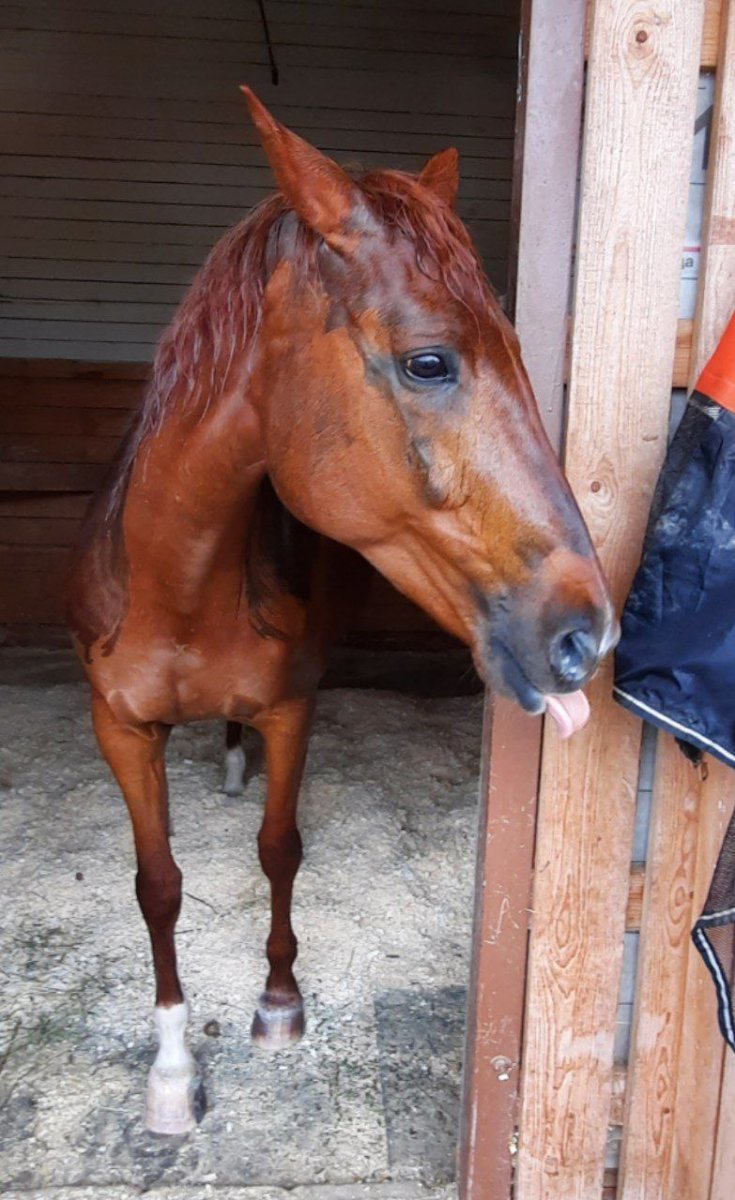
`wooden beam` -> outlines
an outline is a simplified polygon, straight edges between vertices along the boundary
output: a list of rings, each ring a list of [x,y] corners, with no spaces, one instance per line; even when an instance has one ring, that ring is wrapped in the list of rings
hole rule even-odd
[[[720,1098],[718,1121],[713,1159],[713,1176],[709,1200],[732,1200],[735,1177],[735,1056],[726,1050]]]
[[[476,903],[459,1164],[459,1184],[461,1200],[508,1200],[511,1196],[516,1130],[536,801],[542,726],[505,700],[497,700],[490,740],[490,708],[487,713],[476,883]],[[525,0],[522,25],[522,94],[515,137],[522,152],[516,160],[514,191],[518,245],[515,287],[515,320],[529,373],[546,427],[557,449],[562,427],[564,366],[583,84],[583,41],[585,0],[567,0],[560,10],[556,0]]]
[[[674,1118],[669,1197],[684,1197],[688,1200],[710,1200],[715,1156],[725,1057],[731,1053],[726,1047],[718,1026],[713,982],[696,948],[691,944],[688,951],[683,1004],[685,1016],[678,1059],[679,1084]],[[708,778],[700,784],[698,835],[692,908],[694,913],[701,913],[729,818],[735,804],[735,773],[723,764],[713,761],[708,763]],[[662,757],[681,754],[671,739],[663,735],[659,751]],[[669,804],[678,804],[680,796],[673,793],[668,799]],[[730,1178],[726,1198],[732,1197],[732,1182]]]
[[[699,813],[699,773],[677,748],[673,755],[663,755],[655,776],[637,978],[625,1120],[619,1171],[621,1194],[627,1200],[665,1200],[670,1196],[670,1173],[682,1029],[688,1018],[685,1007],[686,966],[690,950],[690,933],[695,917],[692,903],[696,865],[697,830]]]
[[[735,1074],[730,1051],[725,1048],[716,1020],[714,987],[696,949],[690,945],[686,972],[684,1005],[686,1013],[679,1064],[679,1088],[674,1135],[670,1196],[686,1195],[688,1200],[728,1200],[733,1191],[733,1113],[735,1109]],[[690,381],[692,385],[715,347],[735,306],[735,3],[727,0],[723,14],[710,147],[703,238],[703,254],[695,326]],[[701,785],[694,904],[695,914],[701,911],[727,824],[735,804],[735,774],[720,762],[711,762],[706,780]],[[676,753],[671,739],[663,739],[661,753],[669,757]],[[668,803],[677,803],[678,797],[673,793]]]
[[[630,870],[625,926],[626,932],[634,932],[640,930],[643,906],[644,890],[646,874],[645,867],[636,866]]]
[[[719,47],[722,37],[722,10],[729,5],[730,0],[705,0],[705,11],[701,57],[701,65],[703,69],[714,69],[718,64]]]
[[[621,1064],[616,1064],[613,1068],[612,1077],[611,1100],[608,1122],[609,1126],[616,1127],[622,1127],[624,1123],[625,1103],[628,1075],[628,1070],[626,1066]]]
[[[467,1021],[463,1111],[460,1145],[460,1196],[466,1200],[510,1200],[511,1196],[517,1105],[536,804],[540,750],[537,721],[519,712],[508,701],[497,702],[494,717],[488,696],[484,735],[484,767],[481,785],[472,964]]]
[[[693,320],[681,319],[678,323],[677,327],[672,386],[676,388],[686,388],[690,385],[691,367]]]
[[[566,469],[610,578],[617,607],[623,603],[636,567],[654,485],[665,448],[676,329],[680,266],[688,188],[704,0],[663,0],[654,11],[646,0],[596,0],[588,72],[573,347],[567,423]],[[640,724],[612,701],[609,666],[589,688],[593,717],[587,729],[565,743],[549,728],[544,740],[523,1066],[517,1200],[586,1200],[602,1192],[606,1136],[612,1089],[613,1054],[640,746]]]
[[[700,58],[700,67],[705,70],[715,68],[717,63],[720,34],[721,11],[723,0],[705,0],[703,31],[702,36]],[[586,39],[586,52],[588,53],[592,14],[593,7],[595,0],[589,0]],[[730,0],[724,0],[727,4]]]
[[[85,361],[66,359],[36,359],[0,358],[0,376],[21,376],[35,378],[44,377],[78,379],[124,379],[145,380],[150,377],[151,364],[142,363],[92,363]]]
[[[536,1],[533,5],[523,121],[516,132],[516,144],[522,148],[521,163],[514,182],[514,202],[521,217],[516,230],[511,232],[511,245],[517,244],[518,266],[514,310],[525,363],[549,438],[557,448],[561,445],[563,414],[563,392],[566,379],[566,342],[570,308],[571,267],[575,232],[577,178],[579,167],[584,74],[579,31],[584,18],[586,0],[565,0],[565,5]]]

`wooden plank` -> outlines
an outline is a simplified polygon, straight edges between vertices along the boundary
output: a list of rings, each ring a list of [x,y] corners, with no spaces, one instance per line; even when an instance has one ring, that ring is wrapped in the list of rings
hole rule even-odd
[[[718,1027],[714,984],[698,952],[692,943],[688,954],[683,1005],[685,1014],[678,1062],[679,1078],[678,1102],[675,1109],[669,1197],[684,1196],[689,1200],[709,1200],[716,1144],[723,1066],[727,1050]],[[695,914],[701,912],[729,818],[735,805],[735,775],[731,768],[710,760],[707,780],[700,784],[698,841],[692,907]],[[680,753],[667,738],[661,754]],[[678,803],[678,795],[669,796],[669,803]]]
[[[686,966],[684,1006],[686,1011],[679,1065],[679,1100],[676,1113],[671,1171],[671,1195],[686,1195],[688,1200],[710,1200],[732,1194],[732,1175],[727,1175],[729,1125],[735,1102],[733,1075],[716,1021],[714,987],[696,949],[691,945]],[[691,387],[714,349],[735,305],[735,134],[733,128],[733,106],[735,102],[735,16],[731,0],[725,8],[713,113],[703,235],[703,248],[690,377]],[[699,833],[693,906],[696,915],[701,911],[729,816],[735,804],[735,776],[730,768],[714,761],[709,763],[707,778],[701,783]],[[668,738],[662,751],[670,756],[676,752]],[[668,802],[677,803],[675,793]]]
[[[0,445],[0,463],[30,463],[47,464],[51,467],[57,464],[74,463],[110,463],[119,444],[119,438],[87,435],[78,436],[29,434],[17,434],[12,436],[6,435]]]
[[[643,907],[646,872],[644,867],[638,866],[631,869],[626,910],[626,919],[625,926],[626,932],[634,932],[640,930]]]
[[[722,16],[723,8],[729,4],[729,0],[705,0],[705,16],[702,42],[701,65],[703,69],[711,69],[717,67],[719,49],[722,38]]]
[[[107,437],[120,438],[130,423],[130,409],[92,406],[77,407],[54,405],[46,406],[36,405],[0,404],[0,435],[39,435]]]
[[[131,410],[139,408],[143,397],[145,382],[134,380],[108,380],[101,373],[99,378],[63,379],[42,377],[37,379],[26,376],[3,376],[0,372],[0,413],[9,408],[60,408],[67,412],[88,409],[98,410],[105,409],[129,419]]]
[[[67,332],[62,336],[50,337],[38,331],[32,336],[5,336],[0,333],[0,360],[3,355],[22,357],[37,355],[39,359],[56,358],[66,353],[73,361],[83,358],[89,363],[95,362],[102,368],[114,359],[118,362],[139,365],[146,362],[151,363],[155,355],[156,338],[144,341],[94,340]]]
[[[614,1169],[606,1169],[604,1173],[603,1182],[602,1200],[616,1200],[617,1194],[617,1171]]]
[[[695,323],[694,345],[690,366],[689,386],[693,387],[722,333],[735,306],[735,13],[730,0],[724,24],[720,63],[717,73],[711,130],[702,242],[703,247]]]
[[[626,1200],[664,1200],[670,1196],[670,1174],[682,1030],[687,1018],[685,1007],[686,968],[691,946],[690,933],[695,917],[693,901],[699,810],[699,773],[672,743],[670,753],[662,752],[655,776],[644,900],[626,1110],[619,1171],[621,1195]],[[662,734],[660,746],[667,740]]]
[[[613,1068],[610,1111],[608,1121],[609,1126],[620,1127],[624,1126],[625,1103],[626,1092],[628,1084],[628,1067],[623,1064],[616,1064]]]
[[[675,350],[672,375],[672,388],[688,388],[691,367],[693,320],[685,319],[680,319],[677,324]],[[573,332],[572,322],[570,321],[568,342],[566,354],[565,373],[565,378],[568,378]]]
[[[24,141],[17,135],[18,114],[0,112],[3,153],[2,162],[9,174],[39,176],[53,166],[68,177],[141,179],[203,183],[213,176],[224,184],[242,183],[247,167],[265,168],[265,158],[260,144],[246,142],[242,125],[164,118],[156,114],[141,119],[123,115],[86,115],[83,127],[85,136],[107,144],[105,153],[94,158],[70,152],[82,140],[79,113],[33,113],[24,115],[23,128],[29,137]],[[391,129],[373,129],[366,113],[361,121],[353,118],[353,128],[303,123],[310,120],[303,111],[294,126],[327,153],[362,157],[365,152],[392,155],[429,155],[446,145],[449,138],[461,154],[463,172],[475,177],[508,179],[512,173],[512,126],[507,118],[488,118],[481,133],[468,131],[461,117],[448,126],[405,129],[402,114],[395,114]],[[208,163],[209,176],[198,153],[201,146],[219,149],[219,164]],[[170,159],[166,151],[172,146],[186,148],[187,154]],[[69,142],[56,143],[58,138],[68,138]]]
[[[472,966],[468,1012],[458,1184],[462,1200],[510,1200],[518,1113],[518,1096],[535,813],[540,751],[540,725],[501,697],[496,702],[490,738],[490,710],[487,706],[480,808]],[[559,445],[563,396],[558,383],[558,364],[564,360],[572,239],[556,244],[550,221],[544,221],[544,237],[535,229],[541,212],[551,210],[562,231],[571,229],[574,212],[582,96],[584,0],[568,1],[561,12],[554,0],[526,0],[522,8],[521,95],[516,132],[523,152],[516,160],[517,226],[521,243],[516,268],[515,319],[540,410],[553,442]],[[554,280],[564,282],[553,295],[537,296],[533,282],[538,276],[540,252]],[[551,304],[549,315],[541,311],[546,300]]]
[[[49,492],[39,494],[29,493],[11,494],[0,494],[0,521],[19,518],[74,520],[78,522],[83,515],[90,498],[90,493],[58,493]]]
[[[104,464],[90,463],[22,463],[0,462],[0,491],[14,491],[27,492],[40,491],[63,492],[93,492],[103,480],[106,468]]]
[[[678,321],[672,385],[675,388],[688,388],[691,372],[692,338],[694,321],[685,319]]]
[[[56,160],[54,175],[43,178],[43,163],[50,160],[42,158],[35,174],[15,173],[12,182],[12,197],[6,207],[8,216],[24,211],[26,201],[40,209],[36,215],[43,215],[51,202],[65,213],[69,201],[102,206],[98,211],[113,213],[112,205],[133,205],[139,214],[144,206],[152,206],[157,215],[162,206],[173,206],[177,210],[203,205],[218,218],[223,209],[232,222],[240,220],[249,207],[274,190],[272,171],[267,165],[238,170],[232,183],[220,178],[226,172],[221,168],[215,172],[199,171],[207,180],[156,179],[157,168],[146,163],[131,171],[125,163],[114,163],[109,174],[92,162],[88,170],[76,170]],[[510,182],[508,173],[504,178],[472,174],[464,162],[462,173],[461,192],[462,202],[483,200],[483,215],[503,219],[510,196]],[[391,155],[379,149],[374,152],[360,154],[361,162],[366,170],[388,167],[417,172],[423,167],[426,157],[420,150]],[[354,163],[356,150],[347,150],[332,157]],[[34,215],[34,210],[29,207],[28,215]],[[85,215],[87,208],[83,207],[80,215]]]
[[[12,356],[0,359],[0,377],[18,377],[89,380],[146,380],[150,374],[150,364],[132,362],[120,363],[113,360],[105,364],[101,364],[67,358],[42,359]]]
[[[511,1200],[525,973],[539,755],[538,723],[507,703],[497,703],[494,720],[489,696],[483,737],[484,769],[481,781],[472,965],[467,1019],[463,1114],[460,1147],[460,1197],[464,1200]]]
[[[654,10],[643,0],[596,0],[588,72],[573,343],[565,466],[609,577],[618,609],[634,574],[666,438],[677,316],[680,262],[688,188],[703,11],[703,0],[668,0]],[[640,748],[640,724],[612,701],[609,664],[589,687],[593,717],[585,731],[562,743],[551,728],[545,732],[529,972],[517,1200],[585,1200],[601,1193],[612,1084],[613,1051]]]
[[[705,0],[704,17],[700,56],[700,67],[705,70],[712,69],[717,65],[718,49],[720,38],[720,28],[722,0]],[[589,30],[594,0],[589,0],[588,7],[588,29],[586,41],[586,45],[589,46]],[[724,0],[726,4],[728,0]]]
[[[725,1060],[721,1088],[718,1123],[713,1160],[713,1175],[709,1200],[732,1200],[735,1177],[735,1057],[729,1051],[725,1051]]]
[[[518,272],[516,307],[522,318],[521,343],[526,367],[532,382],[543,380],[543,389],[535,388],[542,417],[553,444],[561,445],[565,372],[566,333],[569,314],[577,181],[580,149],[579,145],[584,77],[573,29],[577,30],[585,0],[575,0],[565,6],[563,16],[557,11],[553,25],[534,27],[529,53],[546,61],[554,59],[558,82],[554,108],[563,110],[554,121],[550,121],[549,96],[531,90],[526,99],[524,128],[517,133],[517,152],[521,154],[515,209],[523,212],[523,221],[515,217],[511,245],[517,242],[517,254],[524,269]],[[539,178],[554,184],[535,188],[529,182]],[[559,121],[566,126],[565,138],[559,138]]]
[[[40,546],[68,547],[73,544],[78,534],[80,523],[79,519],[69,518],[7,517],[3,514],[2,504],[0,501],[0,546],[17,546],[21,547]]]
[[[306,44],[313,40],[315,23],[319,25],[319,36],[324,45],[362,46],[368,39],[373,46],[384,45],[398,49],[409,33],[417,48],[436,53],[438,33],[451,45],[458,42],[460,50],[466,46],[467,33],[492,56],[506,55],[510,41],[518,32],[514,16],[479,13],[423,12],[419,29],[413,13],[397,9],[387,12],[368,5],[351,10],[345,5],[283,5],[270,3],[268,9],[269,23],[276,43],[284,41]],[[216,20],[199,13],[195,16],[132,12],[127,5],[118,13],[105,13],[89,10],[73,15],[37,4],[29,9],[27,5],[5,4],[0,14],[0,28],[12,31],[19,28],[73,33],[82,21],[86,34],[113,35],[132,40],[134,45],[151,41],[163,52],[169,40],[196,42],[204,46],[234,44],[262,45],[263,29],[255,6],[243,7],[238,17],[223,16],[217,11]]]

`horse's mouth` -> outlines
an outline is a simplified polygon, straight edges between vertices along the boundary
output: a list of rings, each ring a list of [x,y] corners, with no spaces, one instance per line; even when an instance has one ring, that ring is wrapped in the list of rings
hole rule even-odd
[[[490,645],[491,652],[489,670],[490,680],[498,690],[514,699],[524,710],[536,716],[545,710],[544,693],[530,681],[515,656],[499,637],[492,637]]]
[[[588,700],[580,689],[562,694],[542,691],[531,682],[514,655],[500,639],[493,638],[491,642],[491,660],[489,672],[490,681],[504,694],[516,701],[525,711],[533,715],[545,713],[554,720],[560,737],[567,738],[582,728],[587,722],[590,712]]]

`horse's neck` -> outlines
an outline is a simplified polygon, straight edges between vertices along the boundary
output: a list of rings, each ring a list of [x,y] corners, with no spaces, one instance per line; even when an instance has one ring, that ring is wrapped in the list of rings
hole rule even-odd
[[[170,414],[157,432],[145,442],[133,469],[125,505],[124,520],[125,540],[132,584],[141,583],[145,590],[163,591],[171,604],[191,612],[206,594],[216,601],[217,589],[239,586],[247,528],[258,486],[265,472],[257,416],[238,385],[222,395],[198,413]]]

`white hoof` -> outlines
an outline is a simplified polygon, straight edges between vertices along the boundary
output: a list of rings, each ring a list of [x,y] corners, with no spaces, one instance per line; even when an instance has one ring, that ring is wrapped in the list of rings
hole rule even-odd
[[[146,1098],[146,1127],[152,1132],[164,1134],[181,1134],[191,1131],[196,1125],[195,1097],[198,1085],[195,1062],[186,1045],[185,1033],[188,1016],[188,1005],[183,1003],[168,1007],[155,1007],[154,1021],[159,1042],[159,1050],[149,1073]]]
[[[146,1098],[145,1124],[147,1129],[153,1133],[170,1135],[185,1134],[195,1129],[197,1123],[195,1109],[196,1079],[183,1076],[166,1076],[152,1068],[149,1075]]]
[[[246,756],[240,745],[226,751],[225,760],[225,769],[224,792],[230,796],[238,796],[244,794],[245,790],[244,781],[244,775],[246,764]]]

